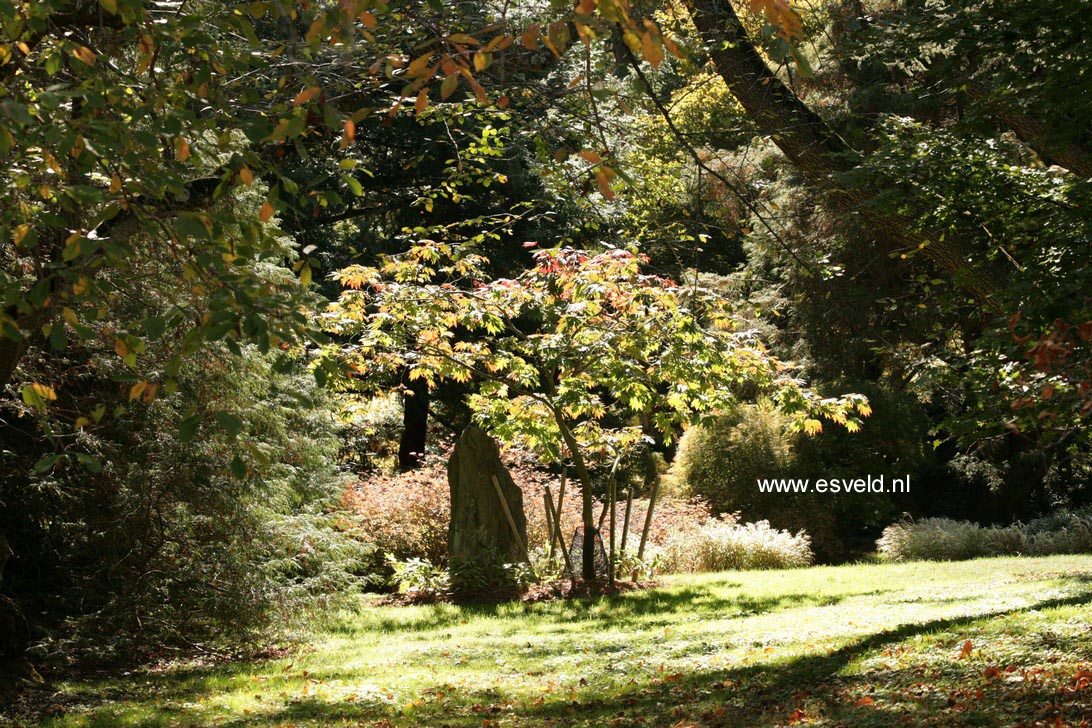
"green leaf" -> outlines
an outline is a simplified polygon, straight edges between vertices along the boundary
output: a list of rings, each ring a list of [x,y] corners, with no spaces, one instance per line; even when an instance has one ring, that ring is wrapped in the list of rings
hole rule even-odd
[[[61,351],[67,348],[67,337],[64,323],[58,321],[53,324],[49,339],[51,348],[56,351]]]
[[[193,441],[197,433],[199,427],[203,420],[203,415],[198,413],[182,421],[178,430],[178,440],[184,443],[189,443]]]
[[[87,470],[92,473],[101,473],[103,470],[103,465],[99,460],[89,454],[81,453],[77,453],[76,456],[77,461]]]
[[[200,240],[210,238],[210,231],[202,221],[193,215],[184,213],[177,218],[175,225],[175,229],[181,238],[190,237]]]
[[[795,45],[790,45],[790,52],[797,65],[799,71],[802,76],[809,77],[814,76],[814,71],[810,63],[805,54],[798,49]]]
[[[232,438],[237,437],[242,430],[243,426],[243,421],[238,417],[226,412],[216,412],[213,416],[218,425]]]
[[[54,455],[47,456],[37,461],[33,468],[34,472],[38,474],[42,474],[52,469],[58,462],[61,456],[60,454],[52,454]]]
[[[238,454],[231,461],[230,467],[232,475],[238,479],[242,479],[246,477],[248,469],[245,463]]]
[[[163,318],[156,316],[148,317],[144,322],[144,329],[149,339],[154,341],[159,339],[165,331],[166,327],[166,322]]]
[[[361,183],[354,177],[347,175],[342,177],[349,188],[356,197],[361,197],[364,191]]]

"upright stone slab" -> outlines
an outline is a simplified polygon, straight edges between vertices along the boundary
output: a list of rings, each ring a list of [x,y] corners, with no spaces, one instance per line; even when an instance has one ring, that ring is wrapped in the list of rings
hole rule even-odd
[[[492,555],[510,564],[524,559],[519,542],[515,537],[493,482],[496,477],[523,544],[526,544],[526,518],[524,513],[522,493],[501,461],[498,448],[493,439],[480,429],[471,424],[460,436],[451,454],[448,464],[448,478],[451,496],[451,518],[448,537],[449,554],[453,564],[477,562]]]

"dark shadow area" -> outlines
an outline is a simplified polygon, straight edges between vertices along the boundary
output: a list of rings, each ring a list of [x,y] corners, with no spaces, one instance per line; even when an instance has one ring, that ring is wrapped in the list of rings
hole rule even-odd
[[[686,587],[677,589],[660,589],[630,592],[618,595],[521,605],[517,614],[540,615],[569,622],[591,623],[602,622],[616,627],[628,623],[650,626],[675,622],[677,613],[684,612],[708,618],[745,617],[801,606],[831,606],[853,597],[879,595],[887,590],[873,590],[845,595],[829,595],[810,593],[781,594],[767,597],[753,597],[743,594],[722,597],[714,594],[711,589],[699,587]],[[512,610],[512,605],[481,604],[458,607],[455,612],[450,605],[431,605],[429,615],[405,619],[379,618],[372,622],[379,631],[394,633],[405,632],[418,633],[443,629],[479,618],[496,616],[503,610]],[[347,625],[329,631],[340,634],[352,633],[356,628]]]

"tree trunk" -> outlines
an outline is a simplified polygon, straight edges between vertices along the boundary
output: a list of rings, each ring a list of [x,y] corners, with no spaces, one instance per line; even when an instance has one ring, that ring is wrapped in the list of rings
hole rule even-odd
[[[406,388],[403,395],[403,428],[400,440],[398,458],[400,471],[405,472],[416,469],[421,465],[427,442],[427,430],[429,410],[429,391],[427,381],[420,379],[410,380],[404,376],[403,384]]]
[[[936,235],[927,236],[913,230],[910,221],[894,213],[881,213],[870,206],[876,192],[863,189],[844,188],[835,177],[853,169],[860,163],[860,156],[772,72],[751,40],[729,0],[687,0],[692,20],[703,40],[717,71],[750,118],[763,133],[769,136],[801,174],[825,193],[835,208],[843,213],[859,214],[890,246],[884,253],[917,251],[952,276],[955,282],[995,309],[994,294],[1002,288],[1002,279],[998,272],[985,266],[977,268],[973,265],[974,257],[955,241]]]
[[[25,652],[29,643],[30,633],[29,626],[25,617],[16,603],[0,593],[0,694],[6,692],[21,681],[38,683],[42,682],[41,678],[26,659]],[[12,552],[4,535],[0,532],[0,584],[2,584],[4,570]]]
[[[25,343],[22,341],[16,341],[7,337],[0,333],[0,390],[10,382],[14,375],[15,370],[25,350]]]
[[[972,99],[985,104],[997,121],[1012,130],[1021,141],[1033,150],[1046,163],[1064,168],[1083,178],[1092,177],[1092,150],[1078,141],[1056,141],[1052,139],[1052,128],[1080,128],[1080,122],[1068,117],[1052,119],[1047,123],[1013,107],[991,99],[989,89],[982,82],[970,81],[966,87]]]
[[[554,415],[563,439],[572,457],[582,489],[582,522],[583,526],[582,559],[582,578],[587,582],[593,582],[597,580],[594,560],[594,552],[596,529],[591,488],[591,480],[589,472],[578,443],[561,413],[555,410]]]

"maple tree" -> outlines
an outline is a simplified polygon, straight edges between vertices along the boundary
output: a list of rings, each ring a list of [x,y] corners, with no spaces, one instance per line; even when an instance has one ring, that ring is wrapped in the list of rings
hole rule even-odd
[[[769,392],[782,409],[797,416],[798,426],[811,435],[822,429],[821,416],[855,431],[871,409],[860,394],[821,399],[802,386],[725,307],[722,300],[707,290],[641,272],[642,257],[622,249],[593,253],[569,248],[537,251],[533,268],[514,279],[483,277],[481,255],[424,240],[405,255],[390,258],[382,267],[349,266],[335,275],[346,289],[324,317],[329,332],[352,342],[328,351],[351,376],[368,379],[408,366],[409,376],[435,384],[444,379],[474,383],[479,387],[468,403],[480,422],[504,440],[537,453],[548,464],[571,459],[582,487],[582,519],[586,534],[595,530],[589,458],[593,453],[615,457],[640,443],[650,428],[670,442],[682,426],[734,407],[745,388]],[[583,556],[583,578],[594,579],[593,539],[586,538]]]

